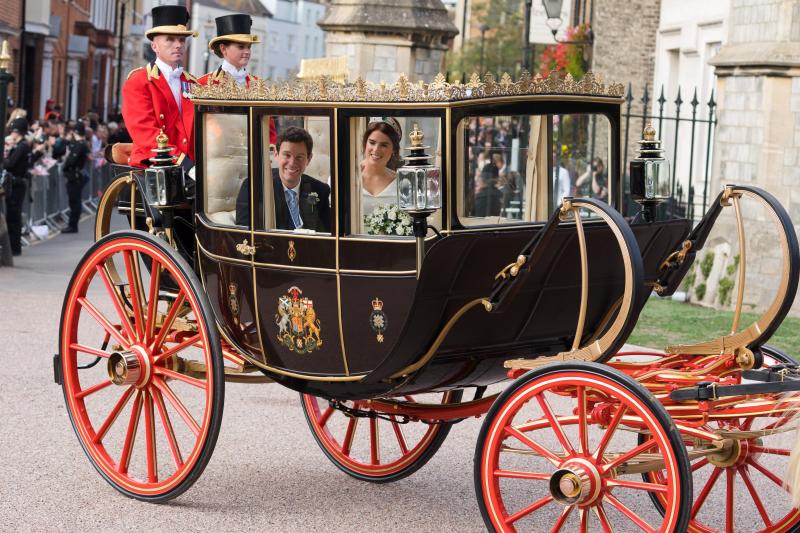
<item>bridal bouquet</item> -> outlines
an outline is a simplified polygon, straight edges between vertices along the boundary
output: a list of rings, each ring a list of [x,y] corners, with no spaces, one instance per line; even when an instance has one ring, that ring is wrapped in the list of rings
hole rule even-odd
[[[369,235],[396,235],[405,236],[412,235],[412,219],[407,213],[398,208],[397,204],[379,204],[371,213],[364,216],[364,224]]]

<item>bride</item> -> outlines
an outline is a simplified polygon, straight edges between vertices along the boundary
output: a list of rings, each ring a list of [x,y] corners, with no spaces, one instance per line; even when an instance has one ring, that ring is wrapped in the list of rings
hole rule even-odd
[[[396,119],[389,117],[376,117],[371,118],[362,139],[362,146],[364,158],[361,164],[362,208],[362,217],[370,214],[378,205],[387,204],[397,204],[397,198],[396,170],[402,163],[400,156],[400,141],[402,137],[402,131],[400,125]]]

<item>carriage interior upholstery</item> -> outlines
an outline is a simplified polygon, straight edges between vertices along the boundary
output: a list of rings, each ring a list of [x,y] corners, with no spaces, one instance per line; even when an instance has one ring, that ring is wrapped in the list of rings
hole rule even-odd
[[[223,225],[231,226],[235,225],[236,201],[242,183],[248,176],[247,116],[240,114],[229,114],[209,113],[204,115],[204,131],[205,135],[204,154],[205,213],[212,222]]]

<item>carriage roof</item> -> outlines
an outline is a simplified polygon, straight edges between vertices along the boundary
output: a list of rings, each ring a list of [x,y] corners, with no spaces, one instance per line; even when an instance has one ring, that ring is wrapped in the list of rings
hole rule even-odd
[[[505,72],[498,81],[491,73],[481,78],[475,73],[467,83],[449,83],[440,72],[431,83],[418,82],[413,83],[403,74],[394,84],[368,82],[360,78],[351,83],[339,83],[325,77],[309,81],[300,80],[282,83],[259,79],[244,87],[227,78],[218,84],[211,84],[195,88],[192,96],[196,103],[239,105],[251,105],[287,103],[327,107],[400,105],[409,104],[420,107],[445,107],[496,102],[510,99],[542,97],[548,99],[558,98],[621,104],[625,86],[617,83],[604,83],[601,77],[588,73],[578,81],[569,74],[562,78],[555,73],[545,78],[538,75],[533,78],[524,71],[516,82]]]

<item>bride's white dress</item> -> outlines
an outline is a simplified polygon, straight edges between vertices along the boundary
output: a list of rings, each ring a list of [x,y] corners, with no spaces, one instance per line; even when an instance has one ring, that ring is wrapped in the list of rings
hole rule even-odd
[[[384,188],[385,189],[376,195],[373,195],[362,187],[362,201],[361,210],[362,217],[371,214],[378,205],[384,205],[397,204],[397,180],[395,179]]]

